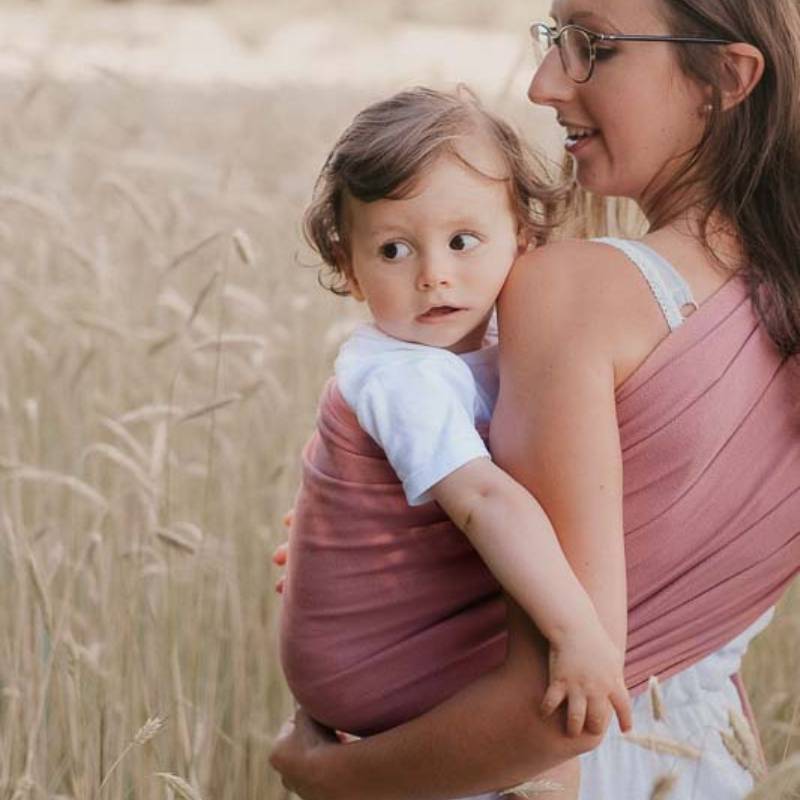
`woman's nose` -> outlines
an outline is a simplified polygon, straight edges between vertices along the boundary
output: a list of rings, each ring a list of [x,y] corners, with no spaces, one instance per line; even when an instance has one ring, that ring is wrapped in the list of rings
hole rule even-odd
[[[532,76],[528,91],[528,97],[534,104],[555,107],[571,99],[575,89],[575,84],[566,74],[560,59],[557,46],[553,46],[547,53],[541,63]]]

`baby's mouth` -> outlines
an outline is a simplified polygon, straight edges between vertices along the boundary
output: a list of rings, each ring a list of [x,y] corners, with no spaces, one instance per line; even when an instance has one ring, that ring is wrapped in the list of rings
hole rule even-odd
[[[447,305],[442,305],[440,306],[434,306],[419,316],[419,319],[425,320],[428,319],[435,319],[448,316],[461,310],[460,308]]]

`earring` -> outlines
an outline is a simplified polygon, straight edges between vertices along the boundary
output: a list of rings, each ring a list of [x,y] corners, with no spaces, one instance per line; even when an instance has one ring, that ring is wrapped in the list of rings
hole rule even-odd
[[[697,117],[701,119],[710,117],[713,110],[713,103],[706,103],[699,106],[697,110]]]

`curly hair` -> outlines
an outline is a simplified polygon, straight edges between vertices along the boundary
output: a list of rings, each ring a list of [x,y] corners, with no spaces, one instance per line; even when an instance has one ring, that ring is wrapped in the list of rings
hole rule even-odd
[[[344,211],[345,198],[349,196],[368,203],[387,198],[400,199],[407,196],[422,173],[443,153],[454,155],[472,169],[481,172],[458,152],[458,140],[473,134],[483,135],[497,147],[508,174],[498,180],[507,181],[511,203],[521,231],[531,243],[542,244],[556,224],[557,210],[561,207],[562,191],[550,183],[542,165],[508,123],[484,108],[474,94],[464,86],[459,86],[453,93],[419,87],[404,91],[369,106],[358,114],[336,142],[316,181],[313,198],[304,216],[304,234],[311,247],[320,255],[324,265],[321,283],[336,294],[347,295],[347,266],[350,251]]]

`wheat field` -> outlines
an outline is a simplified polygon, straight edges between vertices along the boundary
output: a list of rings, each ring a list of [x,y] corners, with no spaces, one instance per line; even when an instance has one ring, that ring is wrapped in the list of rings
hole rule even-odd
[[[376,93],[368,87],[176,85],[100,70],[89,80],[64,81],[39,64],[20,75],[0,79],[0,531],[0,798],[74,800],[187,797],[208,800],[277,800],[285,794],[266,762],[272,738],[292,707],[275,661],[276,600],[270,554],[284,536],[281,520],[296,487],[299,450],[312,427],[316,400],[339,342],[357,317],[357,308],[320,290],[312,256],[301,243],[299,218],[332,135]],[[745,673],[774,775],[758,796],[789,799],[800,783],[798,723],[800,598],[795,587],[773,625],[749,652]],[[511,27],[529,13],[522,2],[509,3],[500,19],[487,2],[370,3],[350,0],[340,10],[377,28],[410,19],[420,24]],[[256,12],[245,3],[215,10],[231,31],[254,30],[321,7],[305,0]],[[524,124],[529,110],[521,98],[503,98],[503,109]]]

